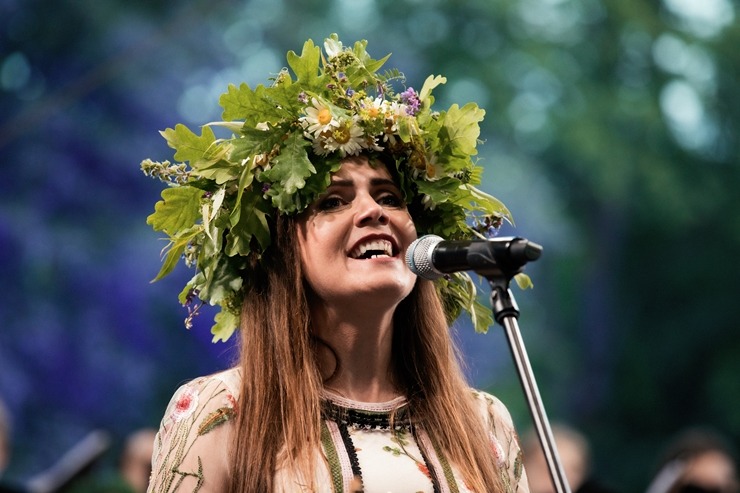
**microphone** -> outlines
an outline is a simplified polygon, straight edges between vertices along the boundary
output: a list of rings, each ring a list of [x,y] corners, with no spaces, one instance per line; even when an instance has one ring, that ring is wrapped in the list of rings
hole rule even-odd
[[[542,251],[541,246],[528,240],[517,237],[505,237],[482,240],[447,241],[437,235],[425,235],[412,242],[406,252],[406,263],[412,272],[425,279],[434,280],[447,274],[459,271],[472,270],[483,276],[505,275],[512,276],[521,271],[527,262],[538,259]]]

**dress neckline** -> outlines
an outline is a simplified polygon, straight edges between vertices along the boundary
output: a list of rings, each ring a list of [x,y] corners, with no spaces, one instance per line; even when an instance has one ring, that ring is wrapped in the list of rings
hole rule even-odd
[[[357,401],[340,395],[328,389],[324,389],[322,393],[322,400],[328,401],[337,406],[350,409],[373,412],[390,412],[406,404],[407,400],[405,396],[399,396],[387,401],[379,402],[369,402]]]
[[[322,417],[340,425],[352,427],[358,429],[409,429],[412,424],[408,407],[408,402],[405,396],[400,396],[388,401],[376,403],[360,402],[340,396],[324,389],[322,403]]]

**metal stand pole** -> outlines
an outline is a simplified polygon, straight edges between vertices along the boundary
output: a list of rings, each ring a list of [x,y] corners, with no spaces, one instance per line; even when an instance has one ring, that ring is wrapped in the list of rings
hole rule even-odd
[[[509,287],[510,276],[493,276],[487,278],[492,288],[491,301],[495,320],[504,327],[507,338],[534,423],[535,427],[554,486],[557,493],[571,493],[570,487],[564,474],[561,461],[554,440],[551,429],[538,388],[518,326],[519,311]]]

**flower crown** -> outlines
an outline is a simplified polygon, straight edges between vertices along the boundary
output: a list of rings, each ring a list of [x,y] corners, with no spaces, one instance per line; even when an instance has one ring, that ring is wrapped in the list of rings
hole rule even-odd
[[[180,302],[188,307],[187,328],[203,302],[221,307],[212,330],[214,341],[227,340],[237,328],[244,292],[250,286],[245,271],[250,259],[258,261],[271,244],[270,218],[300,213],[328,187],[331,174],[339,169],[341,159],[355,154],[382,155],[396,167],[403,196],[413,213],[418,234],[435,234],[448,239],[463,239],[497,230],[504,219],[511,221],[510,213],[500,201],[476,188],[483,170],[473,162],[484,112],[474,103],[452,106],[446,111],[432,111],[432,90],[447,80],[441,76],[428,76],[419,92],[410,87],[396,94],[393,83],[404,85],[404,75],[395,69],[377,73],[390,55],[375,61],[366,52],[367,41],[357,41],[352,48],[344,47],[335,34],[325,40],[325,54],[308,39],[300,56],[291,51],[286,55],[289,68],[282,69],[268,86],[230,85],[220,99],[224,121],[204,124],[200,136],[181,124],[162,132],[177,162],[144,160],[140,165],[145,174],[163,180],[168,186],[146,222],[169,237],[163,253],[163,264],[155,282],[170,273],[181,259],[196,271],[179,296]],[[492,321],[490,311],[478,301],[475,284],[467,273],[456,273],[436,281],[450,321],[464,310],[469,312],[477,332],[485,332]],[[224,128],[231,136],[217,139],[213,128]]]

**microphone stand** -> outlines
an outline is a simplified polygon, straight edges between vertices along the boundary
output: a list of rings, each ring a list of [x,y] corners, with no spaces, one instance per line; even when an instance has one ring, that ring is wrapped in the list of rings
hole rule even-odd
[[[518,324],[519,310],[509,286],[510,282],[514,275],[522,271],[527,260],[536,260],[541,252],[541,246],[519,238],[511,238],[503,248],[492,244],[489,251],[493,258],[488,257],[485,267],[473,270],[487,279],[492,289],[491,302],[494,319],[504,328],[517,370],[527,401],[556,493],[571,493],[554,440],[553,435],[521,335]],[[527,255],[511,255],[510,251],[517,243],[526,249]]]

